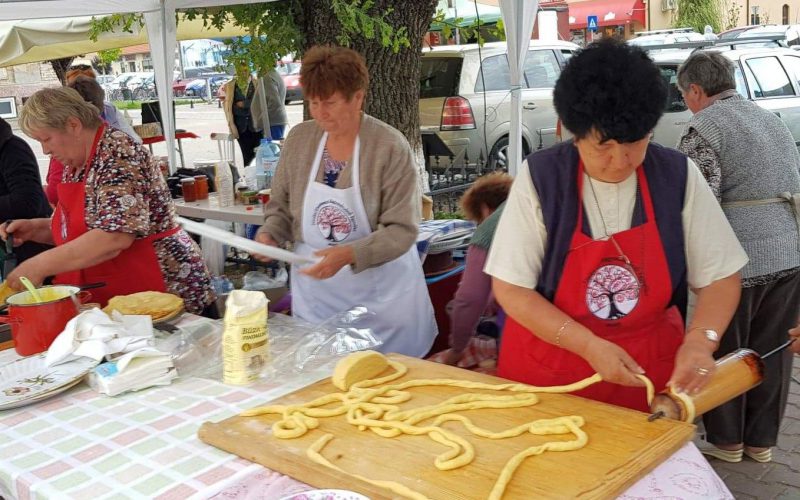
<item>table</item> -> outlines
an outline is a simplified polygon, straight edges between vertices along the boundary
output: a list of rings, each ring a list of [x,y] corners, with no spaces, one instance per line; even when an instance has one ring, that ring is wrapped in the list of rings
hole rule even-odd
[[[264,221],[263,208],[264,204],[252,205],[235,205],[227,207],[219,207],[219,205],[216,193],[210,193],[208,199],[191,202],[186,202],[181,198],[173,200],[177,212],[180,216],[217,220],[238,223],[244,223],[258,225],[262,225]]]
[[[66,498],[101,500],[114,498],[201,499],[279,498],[284,495],[312,489],[307,485],[202,443],[195,434],[205,420],[218,421],[320,379],[320,373],[311,373],[294,384],[264,383],[247,387],[228,386],[216,381],[197,378],[179,379],[169,386],[148,389],[111,398],[96,393],[82,383],[66,392],[36,404],[0,412],[0,495],[7,499]],[[732,495],[694,445],[689,443],[628,490],[621,498],[732,499]],[[0,365],[17,358],[14,350],[0,351]]]
[[[192,138],[191,139],[199,138],[199,136],[192,132],[184,131],[186,132],[176,132],[175,137],[177,144],[177,151],[178,151],[182,167],[185,167],[184,153],[182,147],[182,139]],[[151,153],[153,152],[152,148],[152,144],[166,141],[165,136],[161,135],[142,138],[142,143],[148,146]]]

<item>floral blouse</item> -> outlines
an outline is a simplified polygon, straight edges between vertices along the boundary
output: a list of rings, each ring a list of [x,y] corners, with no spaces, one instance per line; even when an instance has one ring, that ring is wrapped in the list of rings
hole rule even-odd
[[[159,166],[145,146],[136,143],[126,134],[116,129],[106,126],[87,174],[85,196],[85,221],[88,228],[112,232],[121,232],[135,235],[137,239],[170,230],[177,225],[174,207],[168,188]],[[198,314],[215,300],[209,273],[203,261],[198,247],[185,231],[181,230],[172,236],[157,240],[153,244],[165,280],[167,292],[182,296],[187,311]],[[77,182],[83,180],[83,170],[74,171],[65,168],[62,180],[66,182]]]

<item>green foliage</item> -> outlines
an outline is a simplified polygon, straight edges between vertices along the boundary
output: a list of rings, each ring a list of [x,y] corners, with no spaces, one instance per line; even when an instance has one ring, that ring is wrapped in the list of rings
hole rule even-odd
[[[105,67],[116,61],[120,58],[122,52],[121,49],[110,49],[106,50],[102,50],[98,52],[98,58],[101,64]]]
[[[434,213],[434,220],[455,219],[465,219],[464,215],[459,212],[447,212],[439,211]]]
[[[721,31],[722,19],[722,7],[719,0],[679,0],[677,15],[674,20],[673,27],[690,27],[702,34],[706,25],[711,25],[715,32]]]
[[[274,67],[279,59],[289,54],[302,52],[304,37],[296,20],[302,12],[302,6],[298,0],[284,0],[272,2],[228,6],[220,8],[190,9],[185,12],[186,18],[190,20],[197,18],[202,19],[204,26],[220,29],[227,24],[232,24],[243,28],[249,32],[250,40],[239,37],[224,40],[229,50],[225,57],[228,64],[236,67],[247,65],[261,76]]]
[[[741,6],[734,0],[730,0],[730,1],[725,10],[725,15],[723,20],[723,24],[724,30],[728,30],[738,26],[739,19],[741,12]]]
[[[477,19],[469,26],[461,27],[459,26],[464,23],[464,19],[460,17],[453,19],[446,19],[446,11],[439,9],[434,16],[431,23],[440,26],[442,35],[446,39],[453,38],[456,27],[459,31],[459,36],[463,43],[464,40],[477,40],[478,44],[483,45],[486,41],[483,36],[483,33],[488,33],[497,39],[502,41],[506,40],[504,26],[502,19],[494,23],[486,23]]]
[[[402,48],[410,48],[411,44],[405,27],[396,28],[386,21],[387,16],[394,10],[390,8],[378,16],[371,15],[369,11],[374,5],[373,0],[331,0],[331,5],[335,14],[341,25],[341,29],[337,37],[338,43],[344,46],[351,46],[353,36],[362,36],[369,40],[379,40],[383,47],[390,47],[396,54]]]
[[[91,26],[89,32],[89,36],[91,40],[96,42],[100,34],[106,32],[122,31],[128,33],[133,33],[135,28],[140,31],[144,26],[144,18],[143,14],[113,14],[108,16],[98,17],[93,16]]]

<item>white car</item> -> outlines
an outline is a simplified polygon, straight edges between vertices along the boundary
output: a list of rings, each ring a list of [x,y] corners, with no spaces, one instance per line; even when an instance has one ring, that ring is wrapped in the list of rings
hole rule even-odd
[[[478,164],[492,170],[506,168],[511,115],[510,106],[510,73],[505,42],[493,43],[437,47],[423,50],[421,61],[419,111],[421,131],[438,135],[453,154],[453,163],[471,166]],[[553,88],[566,62],[579,47],[571,42],[531,40],[523,71],[522,118],[523,154],[552,145],[556,142],[555,134],[556,114],[552,99]],[[451,163],[449,158],[440,158],[438,165],[444,167]]]

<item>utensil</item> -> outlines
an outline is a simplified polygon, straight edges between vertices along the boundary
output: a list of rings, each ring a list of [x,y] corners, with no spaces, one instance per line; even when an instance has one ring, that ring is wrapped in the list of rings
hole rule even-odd
[[[20,277],[20,281],[30,293],[32,297],[36,302],[41,303],[43,302],[43,300],[36,288],[28,278],[24,277]]]
[[[183,226],[185,230],[202,236],[206,236],[217,241],[227,244],[236,248],[257,254],[266,256],[273,259],[299,265],[316,263],[318,259],[304,257],[292,252],[282,249],[264,244],[238,236],[227,231],[183,218],[178,216],[178,222]]]
[[[14,251],[14,239],[13,234],[7,232],[7,237],[5,241],[5,249],[6,255],[3,266],[3,279],[7,279],[8,275],[15,269],[18,264],[18,259]],[[6,228],[12,221],[10,220],[6,222]]]
[[[700,392],[688,396],[693,406],[691,410],[686,407],[686,403],[669,391],[665,391],[656,395],[650,407],[652,414],[648,417],[648,421],[653,421],[663,417],[685,421],[693,416],[697,417],[706,412],[721,405],[759,385],[763,381],[764,365],[764,360],[784,350],[792,344],[795,339],[790,339],[774,349],[761,356],[749,349],[739,349],[716,361],[716,369],[707,384]]]

